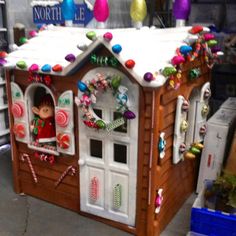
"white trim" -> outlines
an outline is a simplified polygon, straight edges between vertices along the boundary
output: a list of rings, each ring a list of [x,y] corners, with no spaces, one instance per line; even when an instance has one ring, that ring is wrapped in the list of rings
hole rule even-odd
[[[56,137],[51,137],[53,138],[42,138],[38,139],[38,141],[39,143],[52,142],[56,141]]]

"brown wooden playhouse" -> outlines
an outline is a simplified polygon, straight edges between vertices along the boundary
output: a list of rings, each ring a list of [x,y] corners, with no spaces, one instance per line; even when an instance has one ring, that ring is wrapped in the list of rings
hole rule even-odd
[[[208,47],[214,44],[213,35],[205,36],[206,29],[199,27],[192,28],[152,29],[117,29],[108,33],[102,29],[95,32],[83,29],[56,27],[50,26],[45,30],[40,32],[37,36],[7,56],[6,72],[8,96],[10,111],[11,136],[14,188],[17,193],[25,193],[72,210],[84,215],[139,236],[159,235],[190,194],[194,191],[196,180],[198,146],[204,137],[206,116],[208,108],[210,71],[209,67],[216,54]],[[32,107],[39,107],[40,100],[49,95],[53,103],[55,126],[55,139],[48,143],[40,142],[34,134],[32,127],[35,123],[42,124],[39,117],[35,118]],[[36,134],[41,131],[36,127]]]

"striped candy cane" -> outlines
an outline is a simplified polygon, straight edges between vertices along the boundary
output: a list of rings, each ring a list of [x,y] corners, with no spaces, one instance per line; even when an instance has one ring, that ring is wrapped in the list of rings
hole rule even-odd
[[[68,168],[67,166],[67,169],[64,171],[55,184],[55,188],[60,184],[65,177],[69,174],[72,176],[74,176],[76,172],[76,170],[71,164]]]
[[[121,184],[117,184],[114,188],[113,193],[113,206],[115,209],[119,209],[121,207],[122,201],[122,197],[121,199],[122,193],[122,188]]]
[[[24,154],[21,155],[21,161],[23,161],[24,163],[25,159],[26,159],[32,175],[33,179],[35,183],[38,183],[38,180],[34,169],[30,159],[29,155],[24,153]]]
[[[93,177],[91,180],[90,185],[90,199],[92,202],[96,202],[98,200],[99,196],[99,181],[97,177]]]

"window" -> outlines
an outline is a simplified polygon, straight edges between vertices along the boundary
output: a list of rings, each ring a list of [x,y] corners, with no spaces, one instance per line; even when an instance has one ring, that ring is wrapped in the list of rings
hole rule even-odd
[[[125,123],[121,125],[114,129],[114,131],[123,133],[127,133],[127,120],[125,120]],[[113,115],[113,120],[116,120],[123,117],[121,113],[119,112],[114,112]]]
[[[92,157],[101,158],[102,158],[102,141],[93,139],[90,139],[90,154]]]
[[[101,120],[103,116],[102,115],[102,111],[103,110],[94,108],[93,110],[96,115],[97,115]]]
[[[114,161],[117,162],[125,164],[127,164],[127,147],[126,145],[118,144],[114,144]]]

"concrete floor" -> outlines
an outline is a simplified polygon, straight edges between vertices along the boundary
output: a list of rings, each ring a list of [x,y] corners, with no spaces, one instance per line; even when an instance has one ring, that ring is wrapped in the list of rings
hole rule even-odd
[[[95,236],[93,235],[102,236],[130,236],[130,234],[124,232],[101,223],[79,215],[73,212],[34,198],[27,196],[22,196],[15,194],[13,190],[11,166],[11,160],[10,151],[0,153],[0,236],[68,236],[66,235],[75,236]],[[179,236],[186,235],[189,230],[190,210],[195,197],[193,194],[186,202],[182,208],[168,226],[161,236]]]

